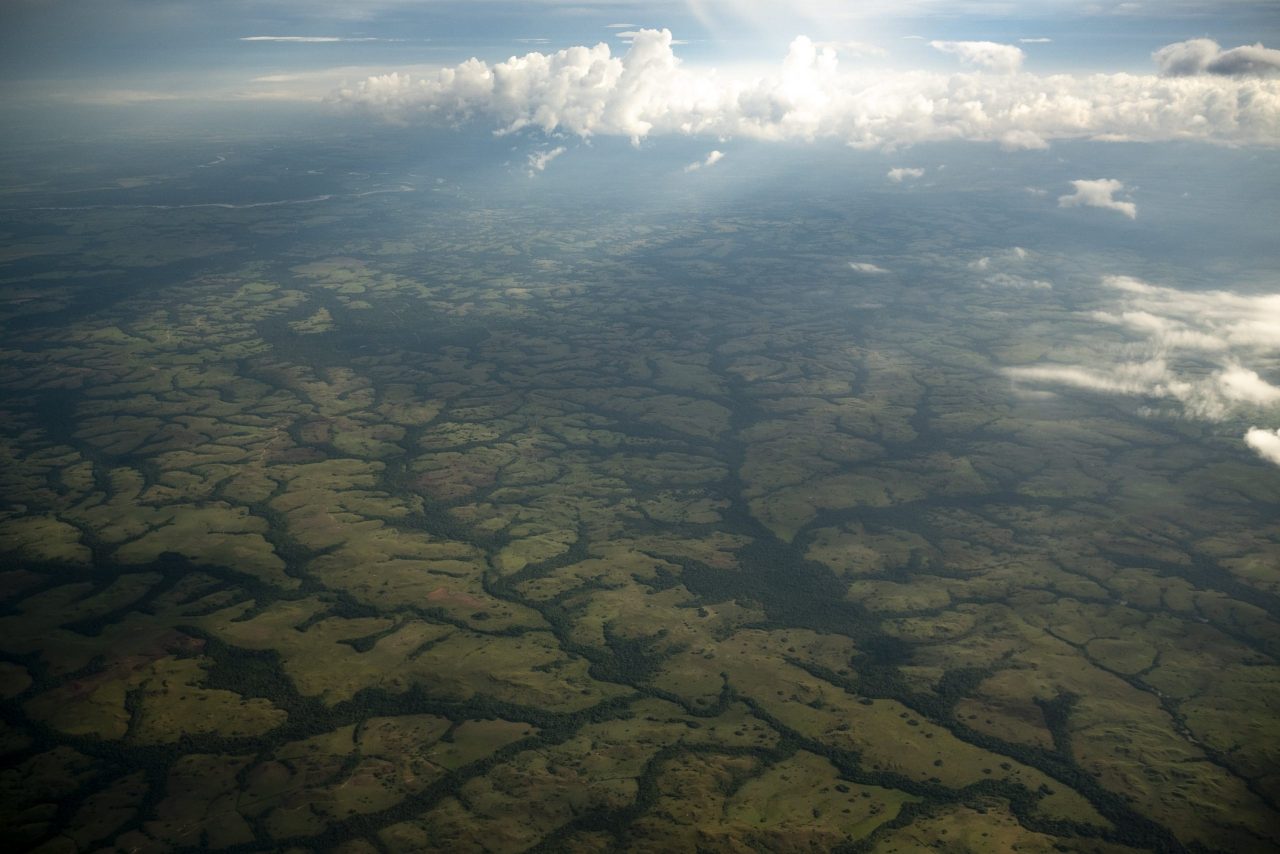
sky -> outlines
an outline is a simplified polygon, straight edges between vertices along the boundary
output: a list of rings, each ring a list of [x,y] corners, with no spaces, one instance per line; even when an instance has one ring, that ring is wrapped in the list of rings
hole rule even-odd
[[[784,4],[759,0],[659,0],[655,2],[570,2],[566,0],[350,0],[6,0],[0,7],[0,67],[6,104],[158,102],[173,99],[321,102],[335,85],[394,70],[425,73],[475,57],[492,64],[520,54],[606,44],[617,56],[641,29],[669,29],[685,67],[741,72],[777,67],[797,36],[839,50],[843,70],[947,71],[1010,67],[984,65],[966,48],[939,49],[935,43],[989,42],[1022,52],[1016,69],[1029,74],[1102,72],[1148,74],[1158,70],[1151,54],[1164,46],[1200,37],[1214,40],[1225,49],[1254,44],[1280,45],[1280,8],[1274,0],[1231,0],[1142,2],[1039,0],[869,0],[862,2],[803,0]]]

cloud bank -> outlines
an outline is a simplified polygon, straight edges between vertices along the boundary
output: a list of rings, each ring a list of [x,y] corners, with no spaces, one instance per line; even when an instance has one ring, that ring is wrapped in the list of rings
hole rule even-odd
[[[1227,291],[1192,292],[1154,285],[1130,277],[1111,276],[1102,283],[1119,298],[1115,310],[1091,312],[1090,319],[1124,332],[1129,343],[1120,348],[1093,347],[1104,360],[1098,365],[1046,364],[1009,368],[1006,373],[1018,381],[1041,385],[1063,385],[1105,393],[1129,395],[1170,401],[1186,416],[1217,422],[1264,417],[1280,419],[1280,387],[1266,377],[1280,375],[1280,294],[1242,295]],[[1245,435],[1245,441],[1264,458],[1280,465],[1280,437],[1275,430],[1253,427]]]
[[[1167,45],[1151,55],[1164,76],[1183,76],[1204,75],[1274,77],[1280,76],[1280,50],[1268,49],[1259,43],[1251,46],[1241,46],[1224,51],[1217,42],[1205,37]]]
[[[1075,180],[1071,182],[1075,190],[1073,194],[1061,196],[1058,200],[1058,207],[1075,207],[1082,206],[1095,207],[1117,211],[1132,219],[1137,219],[1137,205],[1131,202],[1116,200],[1113,195],[1125,189],[1125,185],[1117,179],[1096,179],[1094,180]]]
[[[988,41],[936,41],[929,41],[929,46],[936,50],[954,55],[964,64],[977,66],[995,71],[1010,73],[1018,70],[1025,58],[1024,52],[1017,47]]]
[[[1280,144],[1280,80],[1251,75],[1041,75],[1012,71],[1003,74],[841,70],[836,50],[796,38],[781,66],[760,74],[726,74],[683,66],[673,51],[670,31],[640,30],[624,54],[615,56],[608,44],[572,47],[553,53],[530,53],[493,64],[474,59],[421,78],[399,73],[371,76],[330,96],[334,104],[386,121],[451,125],[470,120],[488,122],[504,133],[529,128],[581,136],[620,135],[638,141],[656,133],[780,140],[836,139],[858,147],[889,147],[929,141],[963,140],[1000,142],[1013,148],[1040,148],[1051,139],[1086,138],[1133,141],[1188,139],[1273,146]]]
[[[268,42],[314,44],[325,43],[361,42],[373,42],[386,40],[372,37],[306,36],[256,35],[243,37],[238,40],[246,42]]]

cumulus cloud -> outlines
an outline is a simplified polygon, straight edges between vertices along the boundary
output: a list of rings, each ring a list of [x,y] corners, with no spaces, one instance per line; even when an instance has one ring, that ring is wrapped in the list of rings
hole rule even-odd
[[[967,264],[970,270],[984,272],[996,267],[1021,264],[1031,257],[1031,253],[1023,247],[1014,246],[1010,249],[1002,251],[990,256],[983,256]]]
[[[528,156],[528,174],[532,177],[537,173],[545,171],[550,162],[565,153],[567,149],[563,145],[553,149],[540,151],[532,153]]]
[[[1071,182],[1075,189],[1074,194],[1059,196],[1058,207],[1069,207],[1086,206],[1114,210],[1123,214],[1130,219],[1135,219],[1137,215],[1137,208],[1135,203],[1114,199],[1115,193],[1122,191],[1126,188],[1121,181],[1114,179],[1072,180]]]
[[[856,272],[869,275],[878,275],[890,273],[887,269],[881,267],[875,264],[867,262],[849,262],[849,267]]]
[[[1269,430],[1261,428],[1253,427],[1246,432],[1244,439],[1247,445],[1265,460],[1280,466],[1280,430]]]
[[[921,177],[925,174],[925,170],[920,168],[894,167],[890,169],[886,176],[889,181],[896,183],[901,183],[907,179],[917,179]]]
[[[492,124],[502,133],[528,128],[579,135],[621,135],[637,141],[657,133],[780,140],[836,139],[861,148],[890,147],[933,141],[961,140],[999,142],[1009,147],[1036,148],[1054,139],[1207,140],[1241,144],[1280,145],[1280,80],[1216,75],[1166,76],[1120,74],[1066,75],[955,73],[840,69],[838,51],[796,38],[782,64],[772,70],[729,73],[685,67],[675,55],[669,31],[639,30],[625,54],[615,55],[608,44],[572,47],[552,53],[531,52],[493,65],[476,59],[421,77],[403,73],[378,74],[333,92],[331,102],[390,122],[452,125],[472,119]]]
[[[1179,76],[1210,75],[1271,77],[1280,76],[1280,50],[1266,48],[1261,43],[1236,47],[1224,51],[1216,41],[1206,38],[1198,38],[1168,45],[1151,54],[1163,76]]]
[[[1220,290],[1194,292],[1154,285],[1130,277],[1110,276],[1102,282],[1118,303],[1112,310],[1096,310],[1085,315],[1091,320],[1122,331],[1128,340],[1120,346],[1078,341],[1075,350],[1088,349],[1098,353],[1100,364],[1045,364],[1007,368],[1008,375],[1024,383],[1062,385],[1100,392],[1169,400],[1186,416],[1218,422],[1261,415],[1280,417],[1280,387],[1267,378],[1280,375],[1280,294],[1248,295]],[[1251,447],[1270,460],[1266,449],[1280,450],[1280,435],[1256,426],[1245,435]]]
[[[708,168],[713,166],[723,159],[724,153],[718,150],[712,150],[703,160],[692,163],[683,168],[685,172],[692,172],[704,168]]]
[[[935,40],[928,43],[936,50],[956,56],[962,63],[1001,72],[1011,73],[1017,71],[1025,58],[1024,52],[1015,46],[986,41],[943,41]]]
[[[1260,406],[1269,406],[1280,403],[1280,388],[1264,380],[1254,371],[1239,365],[1231,365],[1216,376],[1222,395],[1229,400]]]

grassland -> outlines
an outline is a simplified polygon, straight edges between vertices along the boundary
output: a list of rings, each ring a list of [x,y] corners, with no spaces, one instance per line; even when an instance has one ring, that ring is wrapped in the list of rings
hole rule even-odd
[[[431,210],[406,194],[334,201],[329,214],[208,210],[171,214],[145,250],[132,238],[155,214],[41,213],[29,252],[119,268],[148,284],[93,298],[54,278],[38,312],[25,291],[0,304],[0,321],[16,323],[0,350],[0,671],[3,828],[14,850],[656,851],[1261,851],[1280,846],[1280,645],[1276,531],[1280,476],[1180,425],[1064,398],[1026,402],[1013,395],[997,369],[1035,349],[1006,318],[1069,322],[1074,310],[1041,289],[967,301],[960,283],[922,267],[913,282],[847,279],[838,228],[801,235],[766,217],[589,220],[567,212]],[[862,238],[864,252],[907,264],[887,226]],[[788,260],[788,241],[803,241],[822,263]],[[265,261],[253,240],[266,233],[276,248]]]

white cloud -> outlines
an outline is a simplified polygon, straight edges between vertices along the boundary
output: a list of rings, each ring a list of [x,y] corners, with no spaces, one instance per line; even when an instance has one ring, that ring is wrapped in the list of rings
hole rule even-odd
[[[889,54],[885,49],[873,44],[857,41],[845,40],[847,41],[830,41],[816,42],[815,47],[822,49],[829,49],[834,51],[838,54],[856,57],[884,57]]]
[[[637,29],[639,25],[631,23],[613,23],[605,25],[605,28],[610,29]]]
[[[82,104],[121,106],[186,100],[186,96],[174,92],[128,89],[115,89],[93,90],[78,89],[65,93],[59,93],[56,97],[75,103]]]
[[[1048,280],[1028,278],[1020,275],[1000,272],[987,277],[983,281],[983,287],[995,287],[1022,290],[1050,290],[1054,287]]]
[[[1005,373],[1022,383],[1070,386],[1099,392],[1163,399],[1176,405],[1185,416],[1219,422],[1262,415],[1280,418],[1280,387],[1266,377],[1280,376],[1280,294],[1247,295],[1226,291],[1186,291],[1154,285],[1122,275],[1104,278],[1103,285],[1119,301],[1113,310],[1095,310],[1083,316],[1126,333],[1127,341],[1120,345],[1088,340],[1073,342],[1072,350],[1097,353],[1096,364],[1045,364],[1008,368]],[[1280,451],[1280,438],[1272,431],[1254,427],[1245,438],[1261,455],[1275,461],[1263,448]]]
[[[1051,43],[1053,39],[1045,37],[1035,37],[1031,38],[1021,38],[1017,41],[1024,44],[1038,44]]]
[[[1259,406],[1269,406],[1280,403],[1280,388],[1269,383],[1252,370],[1238,365],[1232,365],[1215,375],[1222,394],[1226,399]]]
[[[925,174],[925,170],[920,168],[894,167],[890,169],[886,176],[889,181],[896,183],[901,183],[907,179],[917,179],[921,177]]]
[[[1280,50],[1266,48],[1261,43],[1242,46],[1223,51],[1217,42],[1207,38],[1198,38],[1168,45],[1151,54],[1162,74],[1169,76],[1217,75],[1228,76],[1252,76],[1265,77],[1280,76]]]
[[[849,267],[856,272],[869,275],[879,275],[891,272],[875,264],[867,262],[849,262]]]
[[[1097,179],[1093,180],[1075,180],[1071,182],[1075,189],[1074,194],[1059,196],[1058,207],[1090,206],[1117,211],[1134,220],[1138,214],[1136,204],[1114,199],[1115,193],[1122,191],[1126,188],[1121,181],[1114,179]]]
[[[987,271],[996,266],[1018,265],[1027,260],[1031,257],[1031,253],[1023,247],[1016,247],[996,253],[992,256],[983,256],[973,261],[968,264],[969,269],[977,271]]]
[[[1008,272],[1009,268],[1020,270],[1026,267],[1027,263],[1032,257],[1032,253],[1022,247],[1016,246],[987,256],[983,256],[968,263],[967,268],[975,272],[987,274],[982,281],[982,286],[1024,290],[1049,290],[1053,288],[1052,282],[1044,279],[1034,278],[1018,273]]]
[[[1178,77],[1122,74],[1066,75],[955,73],[840,69],[837,52],[802,37],[794,41],[782,65],[769,71],[720,72],[683,66],[673,51],[670,32],[641,29],[624,55],[615,55],[608,44],[529,54],[493,64],[474,59],[421,78],[402,73],[375,75],[334,92],[330,101],[387,121],[451,125],[471,119],[489,122],[506,132],[529,128],[587,136],[606,134],[641,139],[657,133],[780,140],[838,139],[859,148],[892,147],[932,141],[962,140],[1000,142],[1008,147],[1035,148],[1054,139],[1205,140],[1239,144],[1280,145],[1280,80],[1212,75]]]
[[[713,150],[708,154],[704,160],[695,162],[688,165],[683,169],[686,173],[713,166],[723,159],[724,153],[718,150]]]
[[[567,149],[563,145],[553,149],[534,152],[529,155],[527,161],[529,169],[528,174],[532,177],[537,173],[544,171],[551,161],[565,153]]]
[[[1251,427],[1244,436],[1244,442],[1264,459],[1280,466],[1280,430],[1269,430],[1255,427]]]
[[[939,51],[954,55],[964,64],[977,66],[995,71],[1010,73],[1017,71],[1025,58],[1024,52],[1015,46],[986,41],[941,41],[935,40],[929,42],[929,46]]]
[[[1050,147],[1048,142],[1036,132],[1028,130],[1010,130],[999,138],[1001,149],[1008,151],[1029,150],[1044,150]]]
[[[629,45],[634,43],[637,38],[640,38],[645,31],[641,30],[627,30],[625,31],[620,31],[614,34],[615,38],[624,43]],[[687,41],[674,38],[670,40],[670,45],[687,45]]]
[[[238,40],[248,42],[308,43],[370,42],[383,41],[383,39],[372,37],[344,37],[322,36],[275,36],[259,35],[242,37]]]

